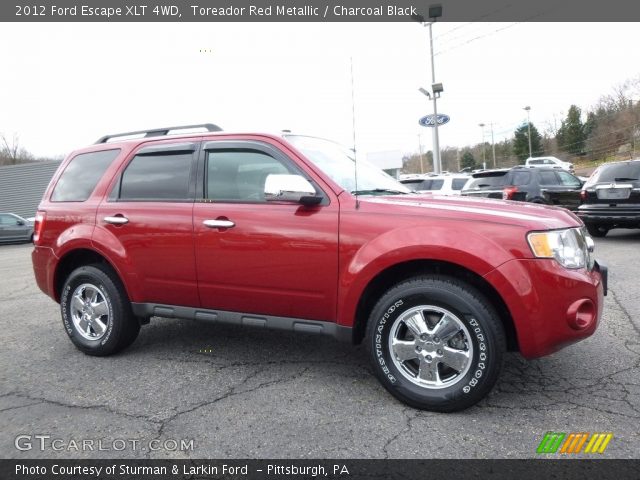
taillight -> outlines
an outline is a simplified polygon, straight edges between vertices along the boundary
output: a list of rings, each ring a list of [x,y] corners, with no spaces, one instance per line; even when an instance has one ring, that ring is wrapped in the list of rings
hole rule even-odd
[[[585,190],[581,190],[580,194],[580,198],[583,202],[587,200],[587,191]]]
[[[515,194],[518,190],[519,189],[515,186],[511,186],[503,189],[503,197],[502,195],[503,200],[512,200]]]
[[[42,211],[38,211],[36,214],[34,224],[33,243],[38,244],[43,228],[46,216],[46,212]]]

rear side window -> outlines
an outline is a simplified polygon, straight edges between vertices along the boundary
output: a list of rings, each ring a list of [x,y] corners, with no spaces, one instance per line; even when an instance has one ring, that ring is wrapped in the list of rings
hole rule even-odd
[[[531,173],[527,171],[517,171],[513,172],[512,182],[511,183],[516,186],[528,185],[530,181],[531,177]]]
[[[401,183],[412,191],[420,190],[421,189],[423,185],[423,181],[421,180],[410,180],[408,181],[402,181]]]
[[[457,178],[452,180],[452,189],[455,190],[462,190],[468,179],[464,178]]]
[[[175,153],[159,152],[161,153],[137,155],[133,158],[123,173],[121,179],[119,200],[124,201],[184,201],[192,199],[190,192],[190,181],[193,156],[193,152],[179,152]]]
[[[430,190],[438,190],[442,189],[444,182],[444,180],[442,179],[435,179],[431,181],[431,185],[429,189]]]
[[[57,183],[51,196],[51,201],[58,202],[82,202],[87,200],[95,188],[98,182],[112,162],[121,151],[118,149],[81,154],[73,158],[67,166]]]
[[[558,185],[558,180],[554,172],[550,171],[542,171],[544,172],[540,172],[540,184],[543,185]]]

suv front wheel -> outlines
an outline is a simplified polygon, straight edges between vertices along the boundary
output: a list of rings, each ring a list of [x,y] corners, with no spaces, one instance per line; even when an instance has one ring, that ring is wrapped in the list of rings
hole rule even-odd
[[[473,287],[452,277],[432,275],[417,277],[403,282],[388,291],[373,309],[367,327],[366,341],[375,374],[388,391],[402,401],[416,408],[444,412],[461,410],[475,404],[491,390],[500,372],[506,343],[502,324],[491,304]]]
[[[120,281],[111,268],[98,264],[79,267],[70,274],[63,287],[60,303],[64,327],[71,340],[78,349],[89,355],[104,356],[118,352],[133,343],[139,333],[140,325],[132,312],[130,303]]]

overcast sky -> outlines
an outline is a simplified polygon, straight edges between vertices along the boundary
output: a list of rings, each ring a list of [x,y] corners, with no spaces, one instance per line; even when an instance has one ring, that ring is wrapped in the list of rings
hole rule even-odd
[[[331,138],[352,145],[351,57],[354,71],[356,143],[359,152],[387,150],[418,151],[418,133],[426,150],[432,149],[431,130],[418,126],[418,118],[432,111],[432,106],[417,88],[431,86],[428,29],[416,23],[211,23],[171,24],[62,24],[3,24],[0,33],[0,57],[3,66],[0,78],[0,131],[6,135],[18,134],[22,145],[38,156],[60,155],[91,143],[106,133],[182,124],[213,122],[230,131],[278,130],[287,129]],[[531,105],[531,120],[542,131],[562,119],[571,103],[587,109],[624,80],[640,76],[640,51],[637,47],[638,23],[436,23],[434,30],[436,80],[445,84],[438,110],[451,116],[451,121],[440,129],[441,147],[474,144],[483,139],[479,123],[493,124],[496,141],[509,135],[527,117],[523,107]],[[484,138],[490,142],[490,129],[487,125]]]

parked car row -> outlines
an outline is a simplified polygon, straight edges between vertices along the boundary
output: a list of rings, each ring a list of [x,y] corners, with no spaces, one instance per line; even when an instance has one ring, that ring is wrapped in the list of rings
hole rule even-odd
[[[598,167],[584,185],[581,191],[581,199],[582,203],[578,209],[577,214],[585,224],[590,234],[595,237],[604,237],[611,228],[640,228],[640,159],[627,161],[608,163]]]
[[[589,178],[573,176],[573,164],[561,161],[554,157],[528,158],[525,165],[508,168],[476,171],[470,174],[462,173],[453,173],[417,175],[402,175],[399,181],[416,193],[429,193],[443,195],[457,195],[529,202],[563,207],[573,211],[582,219],[591,235],[603,238],[612,228],[640,228],[640,159],[604,164],[597,168]]]
[[[508,169],[491,170],[474,174],[461,192],[463,196],[469,196],[521,201],[558,206],[573,210],[577,209],[580,204],[581,198],[580,194],[582,183],[577,177],[565,171],[548,168],[515,167]]]

